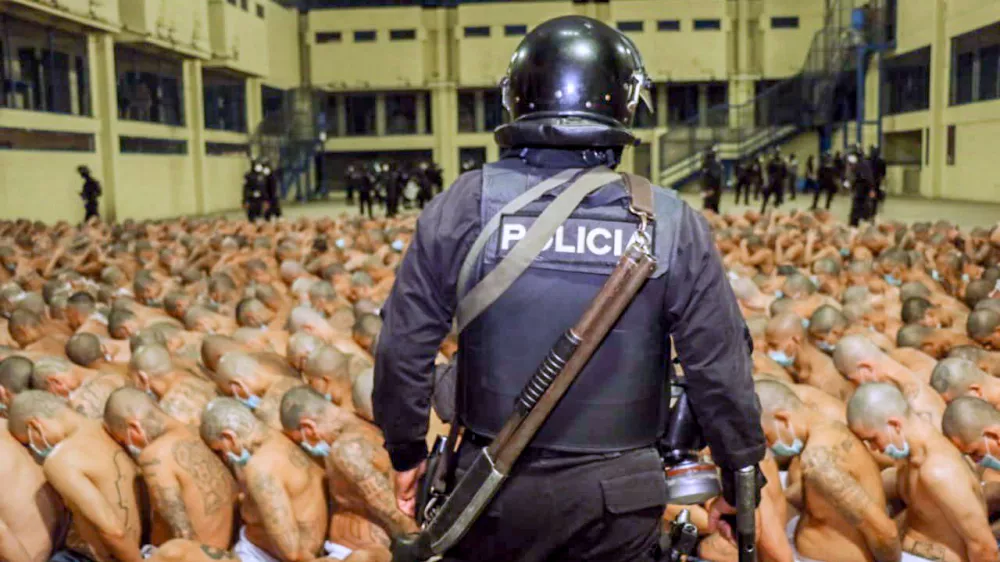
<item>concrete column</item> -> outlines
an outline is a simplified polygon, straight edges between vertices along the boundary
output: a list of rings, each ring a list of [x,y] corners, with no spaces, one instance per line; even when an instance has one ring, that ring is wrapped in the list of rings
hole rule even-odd
[[[427,99],[423,92],[419,92],[416,96],[416,109],[415,113],[416,123],[416,132],[420,135],[427,135],[426,105]]]
[[[496,143],[491,141],[485,146],[486,152],[486,162],[496,162],[499,158],[499,148]]]
[[[91,71],[90,91],[94,116],[100,125],[96,140],[96,148],[101,164],[99,179],[103,191],[101,215],[107,220],[115,220],[117,216],[117,203],[119,143],[117,108],[117,80],[115,67],[113,35],[105,33],[92,33],[87,36],[88,64]]]
[[[386,111],[386,101],[384,92],[380,92],[376,94],[376,136],[384,136],[386,133],[387,118]]]
[[[311,52],[312,39],[309,23],[309,14],[307,10],[300,10],[298,17],[299,47],[300,85],[303,87],[308,87],[312,85],[311,67],[312,69]]]
[[[194,178],[195,213],[202,214],[208,211],[206,201],[207,181],[204,113],[203,66],[201,59],[186,59],[183,64],[186,120],[189,137],[188,150],[191,158]]]
[[[484,97],[482,89],[474,92],[474,106],[475,128],[475,132],[482,132],[486,130],[485,125],[485,114]]]
[[[707,111],[708,107],[707,84],[702,83],[697,85],[697,103],[699,119],[699,127],[707,127]]]
[[[934,3],[934,11],[931,28],[934,34],[931,46],[930,106],[931,114],[930,139],[930,162],[929,171],[931,178],[930,192],[923,194],[937,198],[942,196],[947,158],[947,129],[944,119],[944,112],[948,105],[948,90],[950,79],[950,66],[949,61],[950,51],[945,24],[946,9],[945,0],[928,0]]]
[[[336,96],[335,116],[338,134],[340,136],[346,136],[346,128],[347,124],[346,113],[346,102],[344,94],[332,94]]]
[[[248,133],[253,133],[263,119],[262,97],[261,88],[262,90],[262,79],[254,77],[246,79],[247,129]]]
[[[668,83],[663,83],[658,85],[656,94],[657,98],[656,105],[656,119],[657,127],[663,128],[667,127],[668,116],[669,112],[667,91],[668,87]]]
[[[433,156],[434,160],[442,169],[445,186],[449,185],[459,176],[458,148],[455,139],[457,132],[457,90],[454,84],[448,83],[436,84],[432,92],[433,117],[434,123],[434,143]]]

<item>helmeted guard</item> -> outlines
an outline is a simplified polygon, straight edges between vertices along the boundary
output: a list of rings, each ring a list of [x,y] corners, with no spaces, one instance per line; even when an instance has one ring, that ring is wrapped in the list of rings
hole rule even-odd
[[[281,199],[281,192],[278,179],[279,170],[275,169],[269,161],[265,160],[261,163],[263,164],[262,177],[266,202],[266,207],[264,213],[264,217],[267,221],[272,218],[279,218],[282,216]]]
[[[502,159],[465,174],[425,208],[382,313],[384,321],[376,349],[374,411],[397,475],[397,501],[406,512],[414,509],[417,481],[426,467],[426,430],[437,349],[456,321],[459,332],[457,422],[466,428],[456,464],[461,475],[475,452],[497,435],[522,389],[549,350],[588,306],[641,226],[631,205],[628,177],[613,173],[625,147],[637,143],[630,124],[649,83],[637,48],[625,35],[599,21],[575,15],[547,21],[531,31],[516,50],[500,89],[511,121],[495,131]],[[462,540],[444,556],[444,560],[519,561],[567,560],[656,561],[661,520],[668,493],[663,462],[655,446],[667,428],[671,336],[683,361],[690,401],[700,419],[713,421],[701,428],[724,475],[760,462],[765,446],[751,375],[749,336],[704,218],[668,190],[653,187],[654,220],[647,229],[658,266],[519,459],[509,479]],[[491,274],[547,214],[568,199],[572,212],[520,275],[483,308],[478,306]],[[734,500],[729,478],[724,500],[713,508],[725,512]]]
[[[706,150],[703,159],[701,174],[703,202],[703,209],[719,213],[719,206],[722,194],[722,187],[725,173],[722,165],[718,158],[716,146],[712,146]]]
[[[87,166],[82,165],[78,167],[78,172],[84,180],[84,184],[80,193],[81,198],[84,201],[85,213],[84,223],[95,217],[99,218],[99,199],[102,194],[102,190],[99,182],[92,177],[90,170]]]
[[[865,156],[859,147],[854,146],[850,151],[846,159],[846,172],[852,195],[852,200],[849,221],[850,226],[857,226],[863,221],[871,220],[874,216],[878,199],[878,195],[875,175],[869,160]]]
[[[267,200],[266,187],[263,175],[264,164],[258,160],[252,160],[251,169],[247,171],[244,178],[243,195],[243,208],[247,211],[247,220],[252,221],[263,216],[267,206]]]

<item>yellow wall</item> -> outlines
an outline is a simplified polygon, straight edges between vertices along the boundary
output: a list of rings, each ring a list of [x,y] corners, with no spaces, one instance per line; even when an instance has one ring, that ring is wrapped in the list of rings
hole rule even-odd
[[[933,35],[929,27],[934,18],[936,0],[919,0],[915,2],[904,0],[898,3],[897,34],[897,47],[896,52],[903,53],[928,45],[931,41]]]
[[[160,47],[206,58],[210,53],[209,23],[208,10],[209,2],[222,1],[226,0],[123,0],[120,4],[121,19],[125,31],[138,35],[145,41]]]
[[[191,158],[181,155],[122,154],[119,158],[119,183],[125,187],[117,192],[117,214],[118,218],[151,219],[162,218],[194,213],[196,209],[195,202],[195,184]]]
[[[240,207],[242,200],[242,184],[243,176],[247,169],[246,158],[242,155],[227,155],[223,156],[207,156],[206,160],[205,199],[205,213],[236,209]]]
[[[429,38],[424,26],[421,7],[393,8],[314,10],[309,14],[312,78],[314,85],[332,90],[412,88],[425,85],[425,50],[422,43]],[[417,29],[416,40],[390,41],[390,29]],[[337,31],[342,33],[342,42],[315,44],[315,33]],[[354,43],[354,30],[376,30],[378,39],[373,42]]]
[[[271,1],[267,7],[267,53],[269,58],[268,71],[264,80],[270,86],[282,89],[287,89],[298,87],[301,81],[300,68],[300,57],[298,27],[298,13],[294,10],[285,8]]]
[[[757,51],[761,59],[753,66],[769,79],[787,77],[800,72],[805,61],[805,57],[815,34],[823,27],[824,22],[825,6],[823,0],[771,0],[763,4],[757,20],[759,45]],[[799,20],[799,29],[771,29],[771,17],[797,16]],[[802,46],[795,49],[791,46]]]
[[[35,151],[0,151],[0,219],[25,218],[50,222],[65,220],[76,223],[83,219],[83,203],[79,196],[82,181],[76,170],[78,165],[86,165],[95,170],[101,169],[96,153]]]
[[[276,8],[265,0],[248,0],[248,10],[244,11],[240,3],[235,7],[224,0],[210,0],[209,11],[211,46],[214,61],[209,66],[220,66],[255,76],[265,76],[269,73],[270,59],[268,51],[268,41],[264,40],[268,32],[267,19]],[[256,11],[258,5],[263,5],[265,18],[258,17]]]
[[[945,111],[945,125],[955,125],[955,163],[951,166],[946,164],[942,171],[943,176],[941,197],[979,201],[1000,201],[1000,180],[995,173],[997,157],[997,140],[1000,136],[1000,99],[950,108]]]

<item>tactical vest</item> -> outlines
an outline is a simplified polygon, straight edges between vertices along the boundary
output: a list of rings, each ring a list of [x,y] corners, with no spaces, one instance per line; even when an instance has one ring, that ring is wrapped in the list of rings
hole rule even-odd
[[[516,397],[561,334],[574,325],[602,286],[638,227],[638,220],[628,209],[629,198],[622,181],[592,192],[560,228],[532,264],[497,301],[462,330],[459,343],[460,419],[464,426],[479,435],[493,438],[511,413]],[[658,269],[635,298],[533,440],[531,447],[571,452],[612,452],[650,446],[663,434],[668,408],[667,378],[669,355],[669,331],[665,311],[666,273],[675,251],[676,230],[683,204],[672,194],[656,187],[653,198],[657,217],[652,235]],[[481,202],[481,224],[486,224],[505,204],[559,170],[528,168],[515,159],[484,166]],[[516,213],[502,217],[500,226],[482,250],[465,291],[485,277],[505,256],[562,188],[557,188]]]

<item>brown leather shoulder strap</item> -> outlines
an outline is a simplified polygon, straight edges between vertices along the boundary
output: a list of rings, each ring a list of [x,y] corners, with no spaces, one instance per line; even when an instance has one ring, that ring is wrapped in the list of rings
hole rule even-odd
[[[631,196],[631,205],[633,209],[641,213],[647,214],[650,220],[655,220],[655,215],[653,201],[652,187],[651,183],[648,179],[634,174],[626,173],[621,173],[622,176]]]

